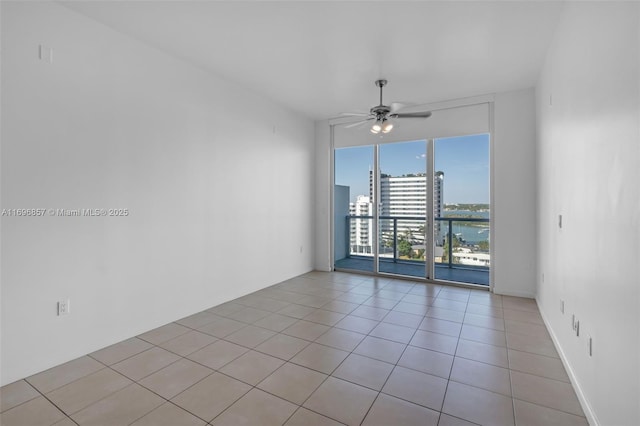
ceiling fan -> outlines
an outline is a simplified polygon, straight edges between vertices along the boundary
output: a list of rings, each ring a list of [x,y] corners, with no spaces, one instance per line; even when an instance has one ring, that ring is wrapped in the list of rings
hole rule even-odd
[[[373,134],[388,133],[393,129],[393,123],[388,119],[403,118],[428,118],[433,114],[429,111],[407,112],[404,113],[399,110],[407,106],[400,103],[392,103],[388,106],[383,104],[383,88],[387,83],[387,79],[380,79],[375,81],[375,85],[380,88],[380,104],[371,108],[368,113],[342,113],[341,116],[354,117],[367,117],[357,122],[348,124],[345,128],[350,128],[362,125],[374,119],[375,121],[370,130]]]

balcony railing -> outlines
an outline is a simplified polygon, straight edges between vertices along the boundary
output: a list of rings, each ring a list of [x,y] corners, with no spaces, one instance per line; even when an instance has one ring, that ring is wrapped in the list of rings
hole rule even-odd
[[[468,241],[462,236],[454,232],[454,223],[467,224],[461,226],[475,227],[471,224],[490,223],[488,218],[468,218],[438,217],[434,219],[437,225],[435,230],[436,248],[440,247],[444,250],[446,245],[446,262],[436,262],[439,266],[474,268],[487,270],[490,263],[487,244],[487,251],[476,249],[485,240],[488,244],[488,238],[480,241]],[[408,259],[400,259],[398,246],[399,240],[398,236],[400,231],[410,235],[411,243],[424,243],[425,236],[424,232],[426,221],[424,216],[379,216],[380,224],[387,221],[392,223],[386,226],[380,225],[380,234],[391,232],[392,253],[385,251],[384,247],[380,246],[381,257],[394,263],[403,262],[418,263],[426,260]],[[357,219],[371,221],[366,233],[371,236],[373,216],[357,215],[347,215],[346,220],[346,239],[349,243],[347,257],[354,256],[371,256],[372,250],[365,252],[353,251],[352,248],[351,221]],[[441,230],[445,222],[447,227],[444,236],[444,240],[440,245],[442,234]],[[422,232],[414,233],[414,229],[418,223],[422,223]],[[488,227],[476,225],[479,233],[488,231]],[[410,222],[412,226],[406,225],[399,227],[399,222]],[[454,250],[454,243],[458,244],[459,250]],[[455,258],[459,258],[458,263],[453,262]],[[360,241],[356,241],[354,245],[359,245]]]

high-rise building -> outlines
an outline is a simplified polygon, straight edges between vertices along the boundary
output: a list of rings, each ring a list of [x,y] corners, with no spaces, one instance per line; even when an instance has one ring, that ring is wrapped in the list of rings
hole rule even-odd
[[[427,177],[426,173],[415,173],[396,177],[381,173],[380,184],[380,202],[379,206],[381,246],[393,244],[394,224],[396,228],[396,238],[406,237],[416,244],[424,244],[426,211]],[[349,211],[351,216],[355,216],[350,221],[350,253],[355,254],[371,254],[373,245],[373,220],[369,218],[362,218],[358,216],[373,216],[373,173],[370,171],[370,196],[359,195],[355,202],[350,202]],[[439,171],[434,174],[434,217],[440,217],[442,211],[444,176],[443,172]],[[434,232],[436,243],[440,232],[440,221],[434,221]]]
[[[427,177],[426,173],[407,174],[402,176],[392,176],[381,172],[380,183],[380,229],[382,238],[393,238],[394,219],[383,219],[387,217],[397,218],[395,226],[399,236],[403,234],[413,241],[420,243],[424,243],[425,223],[427,204],[426,196],[427,192]],[[434,173],[434,217],[440,217],[442,210],[444,175],[440,170]],[[373,173],[370,171],[370,198],[373,194]],[[440,224],[437,220],[434,225],[434,230],[436,237],[440,229]]]
[[[444,172],[440,171],[436,171],[434,175],[434,217],[441,217],[442,210],[443,204],[443,196],[444,176]]]
[[[353,218],[350,222],[350,239],[351,253],[356,254],[371,254],[373,245],[372,232],[372,218]],[[349,211],[351,216],[372,216],[373,210],[370,196],[358,195],[356,201],[349,204]]]

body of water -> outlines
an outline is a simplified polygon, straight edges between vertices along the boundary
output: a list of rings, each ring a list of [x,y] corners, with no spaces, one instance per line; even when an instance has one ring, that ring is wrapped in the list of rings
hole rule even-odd
[[[489,223],[477,223],[477,226],[467,226],[460,224],[463,222],[452,222],[453,232],[456,236],[457,235],[470,244],[476,244],[482,241],[489,241]],[[488,218],[490,217],[490,212],[476,212],[464,210],[457,210],[453,211],[444,211],[442,216],[446,217],[452,215],[471,215],[475,217]],[[446,236],[448,229],[448,222],[440,221],[440,230],[438,242],[440,244]]]

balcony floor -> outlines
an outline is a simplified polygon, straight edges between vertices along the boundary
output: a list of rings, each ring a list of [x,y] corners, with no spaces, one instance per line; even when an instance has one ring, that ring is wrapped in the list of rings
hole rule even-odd
[[[439,280],[484,285],[489,286],[489,269],[479,269],[461,266],[450,267],[436,264],[435,271],[435,279]],[[406,276],[421,277],[425,277],[425,267],[424,263],[414,262],[399,262],[395,263],[391,260],[380,258],[380,272]],[[335,262],[335,267],[340,269],[365,271],[369,272],[373,272],[373,258],[355,256],[342,259]]]

